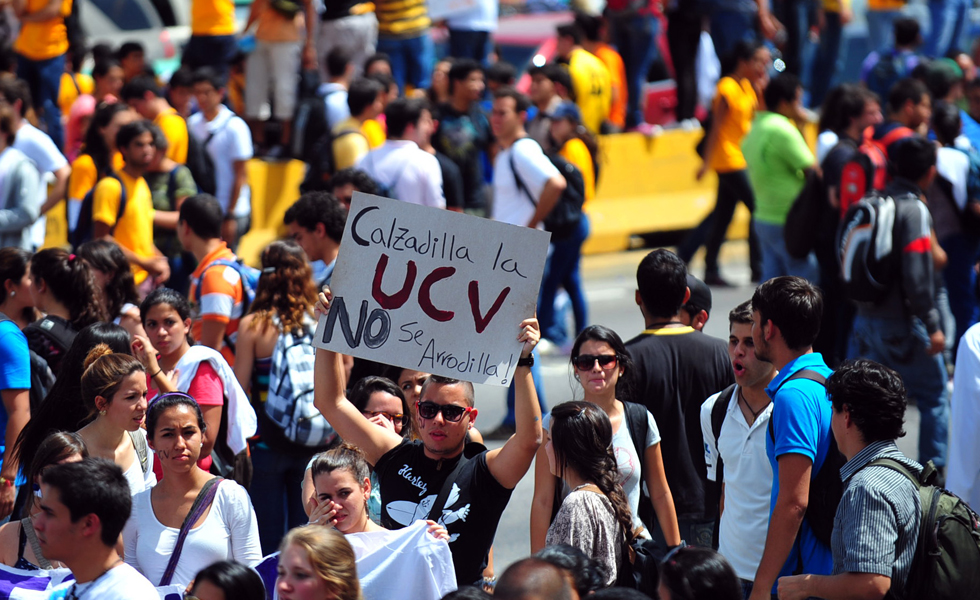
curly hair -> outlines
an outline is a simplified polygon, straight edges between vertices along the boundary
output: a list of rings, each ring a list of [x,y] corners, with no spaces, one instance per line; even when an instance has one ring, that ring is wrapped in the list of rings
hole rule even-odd
[[[94,240],[82,244],[77,251],[79,256],[94,269],[107,275],[107,281],[103,292],[105,297],[108,315],[113,318],[121,314],[123,306],[128,303],[138,306],[140,302],[131,268],[121,249],[116,243],[106,240]]]
[[[262,271],[250,313],[257,315],[251,324],[251,328],[259,327],[263,330],[272,324],[274,315],[278,317],[282,331],[292,331],[303,330],[307,315],[312,315],[312,309],[316,301],[317,291],[312,278],[312,271],[301,248],[292,240],[272,242],[263,252],[261,257]]]

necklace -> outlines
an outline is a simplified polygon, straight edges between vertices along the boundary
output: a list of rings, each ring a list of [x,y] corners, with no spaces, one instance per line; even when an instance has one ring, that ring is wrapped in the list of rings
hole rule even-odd
[[[96,578],[88,584],[81,584],[86,586],[80,594],[77,589],[79,584],[77,582],[73,584],[69,592],[66,597],[66,600],[78,600],[82,597],[100,580],[114,568],[118,565],[123,562],[123,558],[117,558],[111,565]]]
[[[754,411],[745,398],[742,392],[741,386],[739,389],[739,400],[744,404],[746,408],[752,415],[753,421],[757,418],[760,413],[768,406],[768,403],[757,411]]]

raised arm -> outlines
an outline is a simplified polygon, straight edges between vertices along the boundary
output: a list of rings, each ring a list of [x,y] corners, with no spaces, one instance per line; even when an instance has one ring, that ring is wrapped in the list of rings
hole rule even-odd
[[[346,397],[344,388],[345,370],[340,355],[332,351],[318,349],[315,361],[314,384],[314,405],[344,440],[359,447],[364,453],[369,463],[373,465],[386,453],[400,444],[403,440],[398,434],[370,422]],[[325,287],[325,292],[320,294],[316,309],[318,315],[327,314],[331,297],[329,291]]]
[[[530,366],[518,366],[514,374],[516,419],[514,435],[500,448],[487,453],[487,466],[494,477],[504,488],[513,489],[527,472],[541,442],[542,436],[541,411],[536,394]],[[528,357],[540,338],[540,328],[536,318],[523,320],[520,326],[521,330],[518,340],[524,342],[521,354],[522,359]]]
[[[554,495],[556,483],[556,477],[551,473],[545,449],[545,443],[542,443],[536,453],[536,458],[534,468],[534,485],[530,516],[530,542],[532,554],[544,548],[546,537],[554,507]],[[541,442],[547,442],[546,436]],[[548,436],[545,431],[543,435]]]

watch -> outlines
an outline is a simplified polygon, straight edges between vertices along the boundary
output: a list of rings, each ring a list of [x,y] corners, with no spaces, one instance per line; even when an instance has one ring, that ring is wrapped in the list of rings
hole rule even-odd
[[[526,358],[520,358],[517,363],[517,367],[530,367],[534,365],[534,358],[533,354],[529,354]]]

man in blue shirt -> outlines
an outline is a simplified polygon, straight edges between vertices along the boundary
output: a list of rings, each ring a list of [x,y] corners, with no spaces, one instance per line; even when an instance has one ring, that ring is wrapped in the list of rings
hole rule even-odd
[[[757,358],[771,362],[779,372],[766,389],[773,402],[772,435],[767,438],[767,453],[773,472],[770,522],[763,555],[755,578],[750,600],[768,600],[778,578],[798,572],[826,575],[831,573],[833,565],[830,549],[817,539],[810,525],[804,518],[808,506],[810,486],[827,457],[831,442],[831,403],[827,401],[824,385],[806,377],[813,375],[827,377],[832,373],[820,354],[813,352],[812,345],[819,332],[823,305],[822,296],[818,289],[803,278],[784,276],[771,279],[758,287],[752,298],[753,316],[752,334]]]
[[[0,468],[0,519],[6,519],[12,512],[16,493],[15,482],[18,471],[18,462],[5,451],[11,448],[23,427],[30,418],[29,392],[30,388],[30,360],[27,341],[24,335],[13,321],[0,313],[0,399],[3,405],[0,415],[0,454],[2,461]]]

